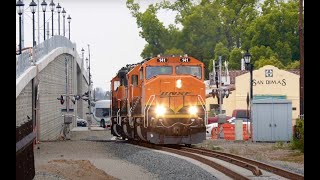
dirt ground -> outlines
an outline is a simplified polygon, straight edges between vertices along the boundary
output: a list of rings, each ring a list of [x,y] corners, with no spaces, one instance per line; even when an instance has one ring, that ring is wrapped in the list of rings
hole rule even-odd
[[[38,166],[37,169],[38,172],[44,172],[54,174],[63,178],[73,180],[73,179],[82,180],[94,179],[99,180],[113,180],[117,179],[105,173],[104,171],[97,168],[89,161],[87,160],[73,160],[59,159],[57,160],[52,160],[48,161],[48,164]]]
[[[34,180],[86,180],[90,179],[101,180],[113,180],[118,179],[108,174],[104,171],[96,167],[92,162],[96,162],[98,158],[99,159],[107,159],[106,152],[104,146],[102,142],[86,141],[90,139],[97,140],[104,140],[109,139],[110,141],[111,135],[110,130],[98,130],[96,131],[79,131],[71,133],[71,140],[65,141],[41,142],[35,145],[34,153],[35,161],[35,165],[36,175]]]

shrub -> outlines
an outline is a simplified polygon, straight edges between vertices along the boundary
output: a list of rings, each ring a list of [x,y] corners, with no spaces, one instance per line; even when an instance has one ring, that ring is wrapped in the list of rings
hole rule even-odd
[[[293,136],[293,140],[291,144],[292,149],[297,149],[301,151],[302,152],[304,152],[304,119],[297,119],[296,124],[295,132]]]

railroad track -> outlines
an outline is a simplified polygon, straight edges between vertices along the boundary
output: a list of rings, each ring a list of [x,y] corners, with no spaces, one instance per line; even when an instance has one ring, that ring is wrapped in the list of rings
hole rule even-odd
[[[203,157],[202,156],[212,157],[218,159],[231,163],[247,170],[251,171],[253,175],[258,176],[262,175],[261,169],[265,170],[282,177],[295,180],[299,180],[304,179],[304,176],[281,169],[267,164],[256,161],[232,154],[215,151],[199,148],[188,147],[180,146],[161,146],[153,144],[141,142],[133,141],[129,141],[129,143],[145,147],[163,151],[172,153],[180,155],[194,159],[215,169],[223,173],[233,179],[249,179],[248,177],[239,173],[216,162]]]
[[[181,146],[180,148],[186,151],[198,153],[196,154],[202,154],[207,156],[214,157],[221,159],[222,159],[227,156],[230,159],[226,161],[232,161],[232,159],[235,159],[243,162],[244,163],[250,164],[258,167],[259,168],[270,172],[286,178],[296,180],[300,180],[304,179],[304,176],[291,172],[285,170],[277,167],[273,166],[260,162],[246,158],[232,154],[220,152],[218,151],[209,150],[202,148],[193,148],[183,147]]]

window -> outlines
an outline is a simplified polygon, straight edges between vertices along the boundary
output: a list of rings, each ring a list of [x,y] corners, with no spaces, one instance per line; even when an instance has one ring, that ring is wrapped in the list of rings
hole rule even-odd
[[[155,76],[160,75],[171,75],[173,71],[172,66],[147,66],[146,69],[146,79],[149,79]]]
[[[140,80],[143,80],[144,76],[143,75],[143,69],[142,66],[139,72],[140,72]]]
[[[113,89],[115,92],[120,85],[120,81],[114,81],[114,89]]]
[[[176,74],[189,75],[191,75],[199,79],[203,78],[202,77],[201,68],[201,66],[176,66]]]
[[[131,78],[132,84],[133,86],[137,86],[138,84],[138,75],[132,75],[132,80]]]
[[[101,118],[110,116],[109,112],[110,110],[110,108],[96,108],[95,112],[95,116]]]

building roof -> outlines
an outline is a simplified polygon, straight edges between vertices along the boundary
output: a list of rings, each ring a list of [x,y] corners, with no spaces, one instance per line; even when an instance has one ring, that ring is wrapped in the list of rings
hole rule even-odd
[[[230,84],[233,84],[234,86],[235,82],[235,77],[239,76],[248,72],[247,70],[230,70],[229,72],[230,80]]]

